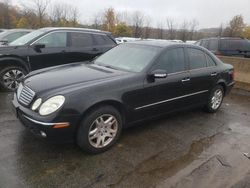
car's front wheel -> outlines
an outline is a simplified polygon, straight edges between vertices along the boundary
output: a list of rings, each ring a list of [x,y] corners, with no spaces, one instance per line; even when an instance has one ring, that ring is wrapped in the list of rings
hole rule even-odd
[[[206,104],[205,109],[207,112],[214,113],[219,109],[223,101],[224,95],[224,89],[221,85],[217,85],[217,86],[213,88],[210,94],[207,105]]]
[[[9,67],[5,67],[0,70],[0,87],[5,91],[12,91],[16,90],[19,84],[27,73],[23,68],[16,66],[7,66]]]
[[[122,119],[120,113],[114,107],[110,106],[102,106],[98,108],[96,108],[86,115],[81,123],[77,133],[77,144],[85,151],[96,154],[97,153],[103,152],[110,148],[116,142],[120,135],[122,128]]]

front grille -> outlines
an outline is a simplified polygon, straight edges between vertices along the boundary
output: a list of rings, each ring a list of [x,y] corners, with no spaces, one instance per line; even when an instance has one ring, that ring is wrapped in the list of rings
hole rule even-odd
[[[17,97],[19,102],[27,106],[30,105],[30,104],[32,101],[35,95],[35,92],[28,87],[26,86],[22,86],[24,85],[20,84],[17,91]]]

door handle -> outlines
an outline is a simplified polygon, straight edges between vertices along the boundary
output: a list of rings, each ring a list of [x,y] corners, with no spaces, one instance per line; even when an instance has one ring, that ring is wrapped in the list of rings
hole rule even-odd
[[[93,48],[92,51],[96,52],[99,51],[97,48]]]
[[[186,78],[182,79],[182,82],[186,82],[190,81],[190,78]]]
[[[212,75],[210,76],[217,76],[217,73],[215,72],[210,74]]]

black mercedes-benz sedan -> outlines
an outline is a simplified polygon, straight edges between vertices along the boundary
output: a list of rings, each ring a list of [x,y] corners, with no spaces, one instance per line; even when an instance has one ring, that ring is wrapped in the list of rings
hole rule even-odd
[[[112,49],[91,62],[65,65],[39,70],[29,74],[20,85],[14,96],[13,103],[17,116],[24,125],[41,138],[53,141],[75,141],[83,150],[93,153],[103,152],[112,146],[119,138],[122,128],[143,120],[179,110],[200,106],[212,113],[217,111],[221,105],[223,98],[230,90],[234,84],[234,74],[233,67],[222,62],[210,52],[204,48],[197,46],[184,44],[148,41],[140,41],[120,45]]]

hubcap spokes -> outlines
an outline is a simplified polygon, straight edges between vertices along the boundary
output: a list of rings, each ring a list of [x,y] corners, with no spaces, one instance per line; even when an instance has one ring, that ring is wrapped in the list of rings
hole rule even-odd
[[[110,144],[115,137],[117,133],[118,129],[118,122],[114,116],[109,114],[106,114],[99,117],[94,121],[90,127],[89,132],[89,136],[88,136],[90,144],[94,147],[97,148],[102,148]]]
[[[14,90],[16,89],[23,78],[24,77],[24,73],[22,71],[15,69],[14,69],[7,71],[3,76],[3,82],[6,88],[11,89],[9,90]]]
[[[223,94],[221,90],[219,89],[215,91],[211,101],[212,107],[212,109],[216,110],[217,109],[218,109],[221,103],[223,98]]]

